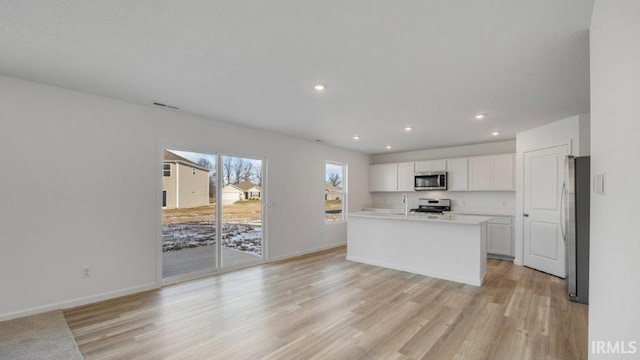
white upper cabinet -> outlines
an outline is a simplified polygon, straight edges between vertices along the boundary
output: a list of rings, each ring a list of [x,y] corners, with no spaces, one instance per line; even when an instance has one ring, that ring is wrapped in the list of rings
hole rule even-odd
[[[370,166],[369,177],[369,192],[398,191],[398,164],[392,163],[394,164],[378,164]]]
[[[459,158],[455,159],[447,159],[448,177],[448,190],[453,191],[464,191],[468,190],[468,158]]]
[[[492,156],[481,156],[479,157],[472,157],[468,159],[469,178],[468,180],[469,190],[488,190],[492,188],[493,185]]]
[[[503,155],[499,155],[493,156],[493,170],[494,178],[493,189],[498,190],[515,190],[515,154],[505,154]]]
[[[418,173],[437,171],[447,171],[447,159],[442,159],[440,160],[432,160],[415,162],[415,172]]]
[[[514,172],[514,166],[515,154],[504,154],[498,155],[473,157],[469,158],[469,178],[468,180],[469,190],[476,191],[512,191],[515,189]]]
[[[414,191],[414,179],[415,175],[414,166],[414,162],[407,162],[405,163],[401,163],[397,164],[397,176],[398,182],[397,187],[397,191],[405,192]]]
[[[405,192],[414,191],[414,178],[416,173],[439,171],[447,171],[448,177],[448,191],[515,191],[515,154],[494,155],[424,161],[371,165],[369,176],[369,192]]]

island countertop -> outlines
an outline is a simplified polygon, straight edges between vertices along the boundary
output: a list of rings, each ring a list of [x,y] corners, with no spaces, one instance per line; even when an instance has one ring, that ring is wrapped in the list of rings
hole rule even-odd
[[[384,220],[397,220],[408,221],[433,222],[473,225],[478,225],[491,219],[493,217],[487,216],[478,216],[455,214],[446,214],[442,215],[422,213],[412,213],[405,215],[400,213],[379,211],[362,211],[348,214],[348,217],[355,217],[372,218]]]

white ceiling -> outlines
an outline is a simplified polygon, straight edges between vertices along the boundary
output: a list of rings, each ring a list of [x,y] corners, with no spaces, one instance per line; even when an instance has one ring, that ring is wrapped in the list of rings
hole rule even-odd
[[[179,111],[311,140],[320,139],[332,145],[369,153],[384,153],[386,144],[399,151],[502,140],[515,137],[516,132],[581,113],[589,113],[589,67],[588,30],[594,0],[432,0],[414,1],[365,0],[178,1],[158,0],[84,1],[18,1],[0,0],[0,73],[146,105],[160,102],[180,107]],[[319,94],[312,87],[317,83],[326,84],[326,90]],[[486,120],[474,120],[475,113],[488,113]],[[408,124],[416,129],[409,134],[403,130]],[[489,134],[496,129],[502,133],[497,138]],[[359,141],[351,139],[357,133]]]

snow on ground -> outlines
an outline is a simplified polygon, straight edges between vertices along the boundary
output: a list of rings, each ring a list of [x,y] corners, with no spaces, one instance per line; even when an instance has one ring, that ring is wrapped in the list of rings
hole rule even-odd
[[[216,243],[216,232],[215,223],[211,222],[191,222],[187,223],[163,224],[163,252],[192,248],[203,246],[212,245]],[[222,242],[223,246],[239,250],[250,253],[262,255],[262,228],[259,223],[251,224],[235,224],[225,223],[223,225]]]

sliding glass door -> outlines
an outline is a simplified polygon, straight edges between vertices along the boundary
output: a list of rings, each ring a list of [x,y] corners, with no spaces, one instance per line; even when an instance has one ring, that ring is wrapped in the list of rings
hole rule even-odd
[[[162,184],[162,278],[174,282],[227,268],[234,268],[262,261],[264,252],[263,220],[264,182],[264,160],[214,154],[165,149],[163,153]]]
[[[173,150],[163,150],[162,199],[162,272],[163,278],[167,278],[190,274],[214,271],[218,268],[216,239],[217,227],[216,194],[217,178],[216,173],[217,155]]]
[[[222,199],[221,216],[222,224],[221,235],[222,267],[234,267],[259,261],[263,259],[263,164],[262,160],[229,156],[222,156],[222,181],[224,185],[222,189]]]

